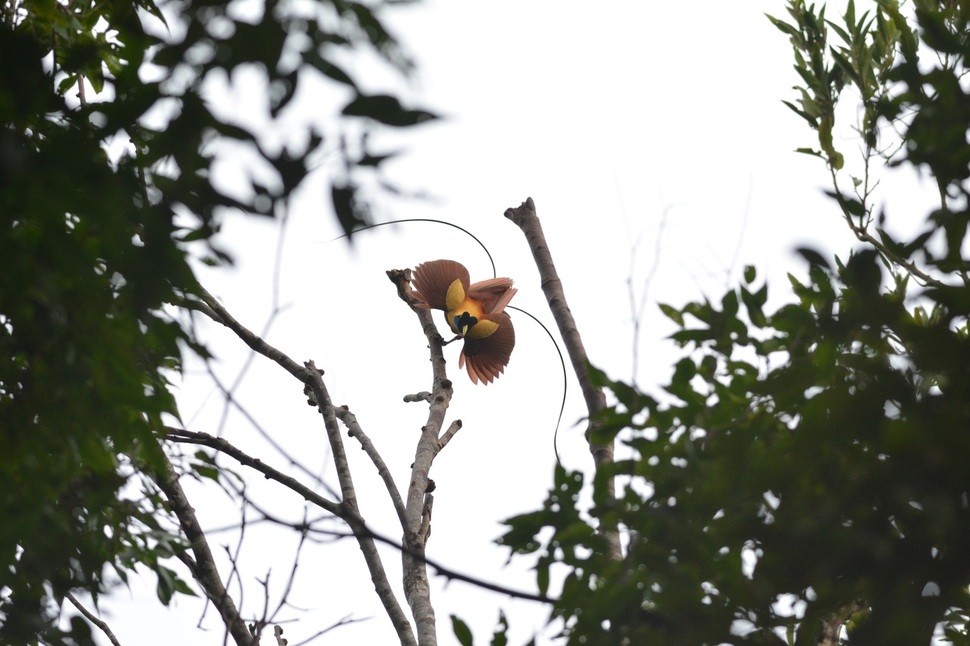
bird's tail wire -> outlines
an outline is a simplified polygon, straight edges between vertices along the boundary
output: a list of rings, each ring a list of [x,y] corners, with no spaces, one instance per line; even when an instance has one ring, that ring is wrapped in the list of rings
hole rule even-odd
[[[558,466],[563,467],[558,450],[558,433],[561,423],[567,396],[568,378],[564,358],[558,343],[548,327],[530,312],[508,304],[507,309],[513,309],[526,315],[538,324],[547,334],[557,351],[561,364],[563,379],[563,394],[559,413],[553,439],[555,456]],[[488,249],[480,239],[465,228],[453,223],[431,218],[406,218],[371,224],[354,230],[332,239],[326,242],[331,242],[345,238],[362,231],[387,225],[414,222],[422,222],[442,224],[455,228],[463,232],[473,239],[482,248],[489,260],[493,271],[493,278],[497,278],[497,273],[495,263]]]
[[[370,229],[388,225],[412,222],[424,222],[442,224],[455,228],[463,232],[476,241],[486,254],[490,262],[493,272],[493,278],[497,276],[495,263],[488,249],[480,239],[466,229],[456,224],[449,222],[431,218],[406,218],[376,223],[367,225],[354,230],[327,241],[327,243],[349,237],[356,233]]]
[[[536,317],[529,312],[520,308],[508,304],[507,309],[513,309],[526,315],[532,319],[546,332],[557,351],[561,363],[563,380],[563,395],[560,409],[554,433],[554,451],[558,467],[563,467],[558,450],[558,433],[561,423],[566,401],[567,387],[568,383],[567,378],[567,373],[564,358],[558,343],[547,326]]]

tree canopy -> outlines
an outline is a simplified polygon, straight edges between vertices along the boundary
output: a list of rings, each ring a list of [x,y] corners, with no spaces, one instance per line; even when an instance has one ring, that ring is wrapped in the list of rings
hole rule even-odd
[[[859,240],[860,247],[831,261],[815,249],[802,249],[808,277],[789,276],[795,301],[766,312],[768,288],[748,266],[743,283],[720,298],[661,308],[679,328],[672,339],[688,351],[661,392],[651,395],[593,369],[598,384],[612,391],[613,402],[597,421],[602,442],[617,439],[624,457],[599,470],[592,482],[595,503],[586,517],[576,507],[584,475],[560,470],[543,509],[510,519],[504,542],[516,553],[537,553],[539,590],[547,591],[555,564],[569,568],[553,615],[563,619],[568,643],[758,643],[837,644],[844,626],[850,643],[929,643],[935,631],[955,643],[967,643],[970,517],[970,474],[965,467],[970,441],[970,336],[968,332],[970,269],[966,256],[969,111],[964,79],[970,46],[970,7],[963,2],[916,1],[911,21],[894,2],[867,3],[864,12],[849,1],[845,14],[830,20],[824,8],[791,0],[787,16],[769,18],[791,41],[800,82],[795,100],[786,103],[817,134],[817,143],[798,151],[819,157],[831,171],[831,203]],[[919,228],[903,239],[889,232],[889,207],[880,203],[873,170],[879,165],[911,167],[936,179],[940,200]],[[834,135],[846,100],[858,111],[853,142],[860,159],[837,148]],[[615,559],[604,546],[603,528],[620,527],[626,544],[623,559]],[[618,498],[602,491],[614,477],[624,484]]]
[[[268,1],[255,16],[235,3],[11,0],[0,9],[0,299],[0,525],[0,643],[83,641],[89,625],[78,617],[67,634],[56,626],[57,608],[70,590],[102,591],[107,568],[123,579],[139,563],[157,572],[162,602],[187,586],[160,562],[181,547],[159,523],[169,506],[152,482],[167,471],[158,440],[178,411],[168,387],[185,351],[206,355],[177,311],[198,288],[189,257],[215,265],[231,261],[213,239],[228,213],[279,216],[325,142],[342,139],[329,187],[334,213],[347,233],[369,221],[367,193],[360,188],[387,157],[370,151],[364,123],[406,127],[434,118],[426,111],[405,108],[395,96],[365,93],[337,61],[355,52],[372,52],[397,74],[408,74],[411,64],[380,19],[379,7],[350,0],[301,4]],[[280,119],[300,86],[326,81],[334,95],[332,132],[306,131],[294,149],[278,145],[234,116],[214,112],[205,98],[209,83],[244,68],[263,74],[263,104],[247,106],[271,121]],[[231,141],[257,160],[249,180],[226,188],[213,179],[214,148]]]
[[[346,526],[359,545],[381,601],[403,645],[436,643],[424,548],[430,534],[433,460],[462,425],[444,421],[452,393],[439,337],[427,312],[416,309],[432,357],[433,391],[410,396],[429,407],[405,496],[398,492],[380,455],[348,408],[335,406],[313,361],[300,365],[244,327],[196,281],[192,260],[228,265],[217,234],[228,213],[284,218],[288,202],[324,150],[335,159],[327,182],[333,213],[347,234],[369,223],[375,175],[390,154],[370,150],[370,126],[409,127],[435,118],[390,94],[372,93],[341,64],[353,55],[374,55],[396,74],[407,75],[412,65],[382,21],[383,5],[342,0],[299,3],[267,1],[256,10],[236,3],[12,0],[3,4],[0,29],[0,539],[0,643],[91,644],[91,623],[78,615],[65,627],[58,610],[74,590],[97,596],[141,565],[156,573],[160,601],[201,588],[238,644],[258,643],[264,624],[245,624],[222,582],[177,477],[220,480],[213,454],[220,453],[291,490]],[[501,542],[514,554],[536,557],[536,592],[522,595],[550,606],[567,644],[841,643],[929,643],[935,636],[966,644],[970,608],[970,474],[965,465],[970,446],[970,267],[965,242],[970,213],[970,106],[965,79],[970,43],[970,5],[958,0],[875,1],[831,19],[824,7],[788,0],[787,15],[768,18],[791,42],[799,84],[787,105],[812,131],[812,142],[798,151],[816,157],[829,170],[831,206],[860,243],[836,257],[805,247],[806,275],[790,277],[790,303],[768,308],[768,286],[753,265],[724,296],[660,308],[678,327],[672,340],[685,350],[668,383],[652,393],[608,376],[584,350],[530,200],[506,213],[526,233],[589,412],[587,439],[596,466],[593,476],[559,467],[543,508],[508,519]],[[187,353],[208,356],[189,323],[193,311],[208,316],[297,378],[322,417],[342,491],[322,494],[220,439],[182,427],[170,386]],[[211,82],[254,70],[266,88],[256,109],[267,124],[280,121],[301,87],[322,81],[332,92],[333,130],[306,129],[295,143],[270,140],[259,127],[216,110],[206,101]],[[400,542],[374,533],[358,509],[340,428],[361,446],[384,480],[405,535]],[[906,168],[929,175],[938,186],[939,202],[911,231],[896,225],[878,190],[878,168]],[[410,620],[390,589],[375,543],[383,541],[402,550]],[[216,180],[216,151],[227,144],[246,151],[252,165],[245,182],[228,187]],[[206,447],[176,471],[167,442]],[[414,306],[407,271],[388,272],[404,303]],[[453,632],[462,644],[473,643],[468,625],[452,616]],[[178,557],[196,581],[193,587],[165,563]],[[848,112],[856,116],[850,147],[840,135]],[[508,621],[503,615],[491,643],[507,644]]]

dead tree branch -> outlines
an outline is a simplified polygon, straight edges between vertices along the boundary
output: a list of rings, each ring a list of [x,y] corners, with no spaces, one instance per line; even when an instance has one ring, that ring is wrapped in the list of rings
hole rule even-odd
[[[605,393],[593,384],[589,368],[589,360],[577,326],[573,318],[538,218],[533,200],[529,198],[518,207],[506,209],[504,215],[521,229],[531,250],[540,274],[541,287],[564,342],[575,374],[582,390],[588,413],[589,421],[586,435],[596,468],[600,470],[613,462],[614,446],[612,440],[602,443],[597,433],[600,416],[606,405]],[[610,553],[617,559],[622,558],[617,528],[603,527],[603,535],[607,540]],[[615,498],[615,485],[611,477],[606,485],[605,495]]]
[[[293,478],[286,475],[274,468],[238,449],[224,439],[204,433],[194,432],[181,429],[169,428],[167,439],[171,441],[189,443],[208,447],[226,454],[245,466],[253,468],[263,474],[266,479],[276,481],[299,495],[309,502],[348,522],[348,518],[343,515],[346,511],[341,505],[322,496]],[[447,579],[460,581],[515,598],[551,604],[556,600],[542,595],[519,591],[463,574],[414,552],[409,552],[410,557],[418,559]],[[408,548],[400,542],[373,531],[359,516],[356,520],[367,534],[376,541],[387,545],[404,553],[408,553]],[[301,523],[293,528],[308,532],[321,532]],[[327,531],[329,535],[352,537],[354,533],[344,534]],[[279,524],[286,524],[284,520],[272,519]],[[270,517],[265,511],[259,511],[265,516]]]
[[[341,406],[335,410],[338,417],[348,429],[348,434],[360,443],[362,449],[372,461],[384,483],[403,528],[406,522],[406,512],[402,498],[391,473],[382,457],[370,439],[360,426],[355,416],[347,406]]]
[[[411,306],[417,316],[427,339],[431,356],[433,383],[429,400],[429,414],[418,441],[407,496],[403,544],[406,549],[402,553],[405,595],[411,607],[417,628],[419,643],[423,646],[436,645],[435,616],[431,602],[425,555],[426,545],[430,532],[431,509],[433,505],[432,484],[429,475],[434,458],[455,432],[445,433],[446,439],[442,442],[442,432],[445,417],[452,395],[452,382],[447,378],[441,338],[433,321],[429,310],[414,307],[415,300],[410,291],[411,270],[389,270],[386,275],[396,285],[399,297]]]
[[[346,522],[362,551],[377,593],[397,631],[402,644],[412,646],[416,644],[409,622],[400,607],[388,580],[375,544],[373,534],[361,517],[357,508],[331,500],[311,489],[295,478],[287,475],[242,451],[223,438],[215,437],[205,433],[194,432],[182,429],[168,428],[168,440],[184,442],[206,446],[225,454],[242,464],[260,473],[266,478],[277,482],[300,495],[303,499],[340,518]]]
[[[416,645],[414,633],[396,598],[389,583],[374,541],[366,527],[360,514],[352,477],[334,407],[322,378],[322,373],[311,360],[302,366],[238,322],[211,294],[200,288],[202,301],[216,316],[215,320],[227,327],[252,349],[276,363],[303,383],[312,395],[322,418],[332,453],[341,493],[340,513],[333,507],[337,504],[315,495],[320,502],[326,502],[321,506],[344,520],[354,534],[365,560],[377,593],[403,645],[408,646]],[[290,477],[289,484],[305,491],[311,491]],[[260,471],[260,460],[250,458],[252,467]]]

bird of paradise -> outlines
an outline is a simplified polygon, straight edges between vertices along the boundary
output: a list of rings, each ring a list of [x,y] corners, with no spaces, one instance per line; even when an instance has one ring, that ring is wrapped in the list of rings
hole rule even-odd
[[[449,326],[464,343],[459,359],[459,368],[465,367],[473,383],[490,383],[501,375],[509,360],[515,341],[514,329],[510,317],[504,310],[517,291],[511,278],[494,278],[470,284],[469,273],[464,266],[454,260],[435,260],[420,264],[414,270],[412,279],[417,307],[443,310]]]

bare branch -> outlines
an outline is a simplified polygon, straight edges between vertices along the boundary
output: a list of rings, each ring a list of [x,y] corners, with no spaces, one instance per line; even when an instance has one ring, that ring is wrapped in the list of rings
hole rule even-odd
[[[358,508],[353,480],[336,417],[334,406],[322,378],[323,371],[316,368],[314,361],[309,361],[304,364],[309,378],[306,382],[314,396],[318,409],[323,417],[325,429],[331,448],[341,493],[343,504],[356,512]]]
[[[309,489],[294,477],[288,476],[240,450],[228,441],[208,434],[169,427],[167,431],[167,440],[202,445],[214,449],[231,457],[241,464],[262,473],[267,479],[272,479],[304,496],[308,500],[336,516],[341,516],[343,512],[339,503],[325,498],[319,494]],[[312,499],[307,494],[312,495]]]
[[[428,557],[424,557],[420,560],[433,570],[435,574],[442,576],[449,580],[460,581],[479,588],[499,593],[514,598],[547,604],[557,603],[555,599],[544,595],[521,591],[458,572]],[[276,524],[288,526],[304,533],[309,536],[316,534],[321,534],[339,539],[354,537],[353,532],[342,532],[320,529],[313,526],[314,521],[301,524],[293,524],[283,520],[272,517],[267,511],[259,509],[258,505],[250,503],[262,514]],[[366,525],[363,527],[374,540],[405,553],[408,549],[400,542],[376,532]],[[417,557],[412,551],[411,555]]]
[[[278,482],[299,495],[309,502],[322,508],[349,523],[353,519],[348,517],[346,509],[340,505],[324,498],[295,479],[287,476],[275,469],[241,451],[223,439],[206,434],[176,429],[171,430],[168,439],[174,441],[184,441],[207,446],[224,452],[246,466],[250,466],[261,473],[268,479]],[[409,549],[406,545],[374,531],[357,515],[356,520],[361,530],[376,541],[385,544],[422,561],[442,576],[516,598],[550,604],[556,602],[551,597],[519,591],[463,574]],[[307,532],[321,532],[307,524],[294,527]],[[357,536],[352,532],[348,534],[340,534],[328,531],[329,535],[346,536]],[[267,512],[259,509],[254,505],[260,513],[269,517]],[[193,568],[194,564],[189,560],[188,567]],[[285,524],[280,520],[273,520],[278,523]]]
[[[166,458],[165,471],[152,474],[157,485],[166,495],[195,556],[195,560],[183,561],[190,565],[191,573],[218,611],[228,631],[238,646],[248,646],[256,643],[224,585],[204,533],[190,504],[179,482],[171,462]]]
[[[431,533],[431,520],[434,498],[431,492],[433,489],[433,481],[429,481],[430,485],[424,498],[424,504],[422,509],[421,526],[418,532],[419,541],[426,545],[427,541],[430,537]]]
[[[327,633],[337,628],[354,623],[366,620],[367,619],[355,619],[349,616],[346,616],[330,626],[318,632],[306,639],[295,644],[289,645],[286,640],[282,637],[282,628],[278,626],[273,627],[279,632],[274,632],[278,646],[303,646],[312,642],[322,635]]]
[[[447,378],[441,338],[433,321],[429,310],[415,307],[416,301],[410,290],[411,270],[389,270],[387,275],[397,288],[398,296],[409,305],[417,316],[427,339],[431,356],[433,385],[429,400],[429,414],[418,441],[407,497],[403,552],[402,557],[405,594],[415,620],[419,642],[424,646],[435,646],[436,640],[434,608],[431,603],[425,553],[427,539],[430,534],[430,492],[432,487],[429,475],[432,462],[440,450],[439,439],[452,394],[452,382]]]
[[[360,443],[362,448],[374,464],[385,485],[397,513],[403,530],[406,526],[406,514],[404,504],[399,491],[387,466],[382,457],[370,439],[361,428],[354,414],[344,405],[336,409],[337,416],[347,427],[349,436],[354,438]]]
[[[606,400],[603,391],[593,385],[588,370],[589,361],[581,337],[566,300],[563,288],[546,242],[532,199],[528,198],[520,207],[507,209],[504,214],[523,231],[534,257],[540,273],[541,286],[566,346],[575,373],[580,383],[590,418],[594,417],[605,408]],[[608,447],[595,447],[604,450]],[[612,452],[610,448],[609,453],[611,460]]]
[[[224,453],[242,464],[258,471],[268,479],[276,481],[300,495],[305,499],[345,521],[350,528],[357,541],[365,560],[377,593],[403,644],[409,646],[416,645],[410,624],[400,607],[389,583],[374,541],[373,534],[364,522],[352,496],[353,504],[335,502],[324,497],[294,478],[286,475],[240,450],[227,441],[207,434],[171,428],[168,439],[204,445]],[[320,380],[313,390],[331,411],[332,425],[337,426],[329,398]],[[346,467],[346,455],[343,459]]]
[[[464,574],[445,566],[431,558],[423,557],[422,562],[434,570],[435,574],[442,576],[449,580],[460,581],[476,587],[505,595],[509,597],[546,604],[555,604],[558,600],[544,595],[516,590],[502,585],[489,582],[479,578]],[[407,552],[407,548],[399,542],[373,531],[369,530],[376,541],[385,544],[403,552]],[[330,535],[335,535],[335,532],[326,532]],[[350,536],[353,534],[342,534],[341,536]],[[417,554],[409,553],[416,558]]]
[[[66,597],[79,611],[87,619],[101,630],[109,640],[113,646],[121,646],[117,638],[113,633],[107,623],[95,615],[79,602],[71,592],[67,592]]]
[[[311,360],[302,366],[236,321],[222,305],[208,292],[201,288],[201,299],[218,316],[216,320],[230,329],[252,349],[275,362],[301,381],[308,389],[323,418],[337,473],[341,496],[340,510],[334,509],[335,503],[318,496],[292,478],[283,477],[290,488],[314,494],[313,498],[322,506],[347,522],[357,539],[377,592],[403,644],[415,644],[414,634],[391,589],[373,539],[369,536],[359,512],[353,480],[336,417],[334,407],[322,378],[323,371],[318,369]],[[247,457],[248,465],[258,469],[261,465],[260,460]]]
[[[582,389],[589,417],[589,424],[586,435],[597,470],[613,463],[613,441],[602,443],[597,437],[600,414],[607,406],[604,391],[593,385],[589,368],[590,364],[579,332],[568,305],[565,294],[542,230],[532,198],[528,198],[520,207],[506,209],[504,215],[521,229],[531,250],[540,274],[541,286],[568,352],[574,372]],[[605,528],[603,533],[608,542],[610,554],[619,560],[621,553],[618,533],[615,528]],[[615,497],[615,484],[611,477],[605,487],[609,496]]]
[[[461,428],[462,424],[461,420],[454,420],[448,429],[441,437],[438,442],[438,451],[442,450]]]
[[[276,607],[268,617],[264,617],[267,622],[271,623],[275,621],[277,616],[288,602],[289,596],[295,582],[301,553],[307,538],[307,533],[306,528],[308,525],[306,510],[304,510],[304,515],[300,532],[300,539],[294,554],[292,565],[286,584],[283,590],[279,601]]]
[[[203,288],[199,286],[204,304],[216,314],[215,321],[221,323],[233,332],[252,349],[278,364],[302,382],[307,383],[307,369],[297,363],[285,354],[265,341],[259,336],[238,322],[218,300]],[[200,311],[207,313],[205,308],[195,307]]]

